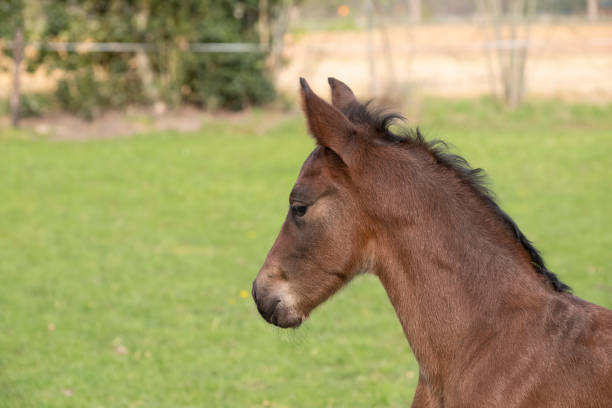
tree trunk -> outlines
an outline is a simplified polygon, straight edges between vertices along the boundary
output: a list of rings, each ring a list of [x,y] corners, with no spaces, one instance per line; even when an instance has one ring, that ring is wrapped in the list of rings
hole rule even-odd
[[[593,22],[598,20],[598,0],[587,0],[587,12],[588,20]]]
[[[268,8],[268,0],[259,0],[259,24],[260,44],[262,48],[267,49],[269,45],[270,37],[269,13]]]
[[[535,0],[515,0],[508,4],[508,9],[504,10],[503,0],[488,0],[487,5],[483,2],[483,6],[488,9],[494,32],[495,41],[491,44],[491,48],[497,49],[497,55],[499,70],[499,77],[502,88],[504,100],[507,104],[514,107],[522,102],[525,91],[525,72],[528,55],[531,19],[535,12]]]
[[[374,98],[377,94],[376,63],[376,60],[374,44],[374,32],[373,11],[373,7],[372,0],[365,0],[364,6],[367,22],[367,48],[368,60],[370,79],[370,96]]]
[[[151,67],[149,56],[145,50],[138,50],[135,55],[135,61],[136,67],[143,89],[144,94],[148,101],[155,101],[159,98],[159,93],[155,83],[155,75]],[[139,3],[140,10],[134,17],[134,24],[143,38],[146,38],[146,31],[148,26],[149,14],[150,9],[148,0],[144,0]]]
[[[276,82],[278,73],[282,63],[282,53],[284,45],[284,36],[287,30],[289,23],[289,15],[290,3],[285,3],[280,5],[278,11],[274,20],[272,20],[271,29],[271,41],[270,48],[266,62],[271,75]]]
[[[410,18],[412,23],[419,23],[421,20],[421,0],[410,0]]]
[[[19,123],[20,107],[20,67],[23,55],[23,30],[19,27],[15,33],[13,45],[13,58],[14,64],[13,87],[11,97],[11,122],[13,127],[17,127]]]

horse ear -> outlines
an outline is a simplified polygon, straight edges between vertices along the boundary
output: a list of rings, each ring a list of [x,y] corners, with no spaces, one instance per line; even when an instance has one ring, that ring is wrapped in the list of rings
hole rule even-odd
[[[354,125],[349,121],[347,117],[336,108],[323,100],[313,92],[304,78],[300,78],[302,105],[310,132],[316,140],[318,144],[331,149],[348,165],[348,153],[354,149],[349,146],[355,132]]]
[[[350,88],[345,84],[337,79],[330,77],[328,80],[332,93],[332,105],[337,108],[341,110],[352,103],[357,102],[354,94]]]

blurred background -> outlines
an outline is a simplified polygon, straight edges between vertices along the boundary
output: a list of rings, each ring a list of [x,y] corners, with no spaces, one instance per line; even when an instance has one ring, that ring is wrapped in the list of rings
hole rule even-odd
[[[206,0],[1,0],[0,5],[0,357],[0,407],[189,407],[398,407],[410,404],[418,376],[417,366],[384,291],[375,277],[361,276],[314,313],[301,329],[285,331],[268,326],[258,315],[250,296],[251,284],[285,217],[289,192],[303,161],[313,148],[298,107],[298,78],[303,75],[320,95],[328,99],[327,77],[333,76],[349,84],[361,100],[373,99],[404,113],[410,126],[418,125],[427,137],[447,140],[476,167],[485,167],[499,202],[544,255],[549,267],[582,298],[612,308],[612,188],[612,0],[406,0],[304,1],[275,0],[218,1]]]

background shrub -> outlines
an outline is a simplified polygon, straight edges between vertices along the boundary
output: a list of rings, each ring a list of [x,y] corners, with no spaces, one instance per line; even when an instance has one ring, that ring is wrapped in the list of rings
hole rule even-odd
[[[63,109],[91,118],[100,109],[131,104],[146,104],[161,100],[171,104],[186,102],[204,107],[240,109],[252,104],[265,103],[274,97],[274,87],[266,73],[265,53],[215,54],[196,54],[188,51],[188,44],[195,42],[259,42],[257,23],[259,19],[258,0],[233,1],[227,0],[150,0],[146,1],[118,0],[103,2],[92,0],[50,0],[43,2],[31,0],[9,0],[0,4],[0,36],[11,39],[16,27],[22,24],[28,40],[75,42],[137,42],[153,44],[154,52],[114,53],[93,52],[89,53],[41,51],[27,61],[28,69],[34,70],[41,66],[50,71],[60,70],[62,74],[55,96]],[[282,0],[270,0],[268,9],[271,19],[281,5]]]

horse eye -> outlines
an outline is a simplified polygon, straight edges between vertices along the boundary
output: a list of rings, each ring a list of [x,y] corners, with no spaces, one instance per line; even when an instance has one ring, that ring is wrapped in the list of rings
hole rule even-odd
[[[293,216],[296,217],[300,217],[304,216],[307,210],[307,206],[291,206],[291,211]]]

